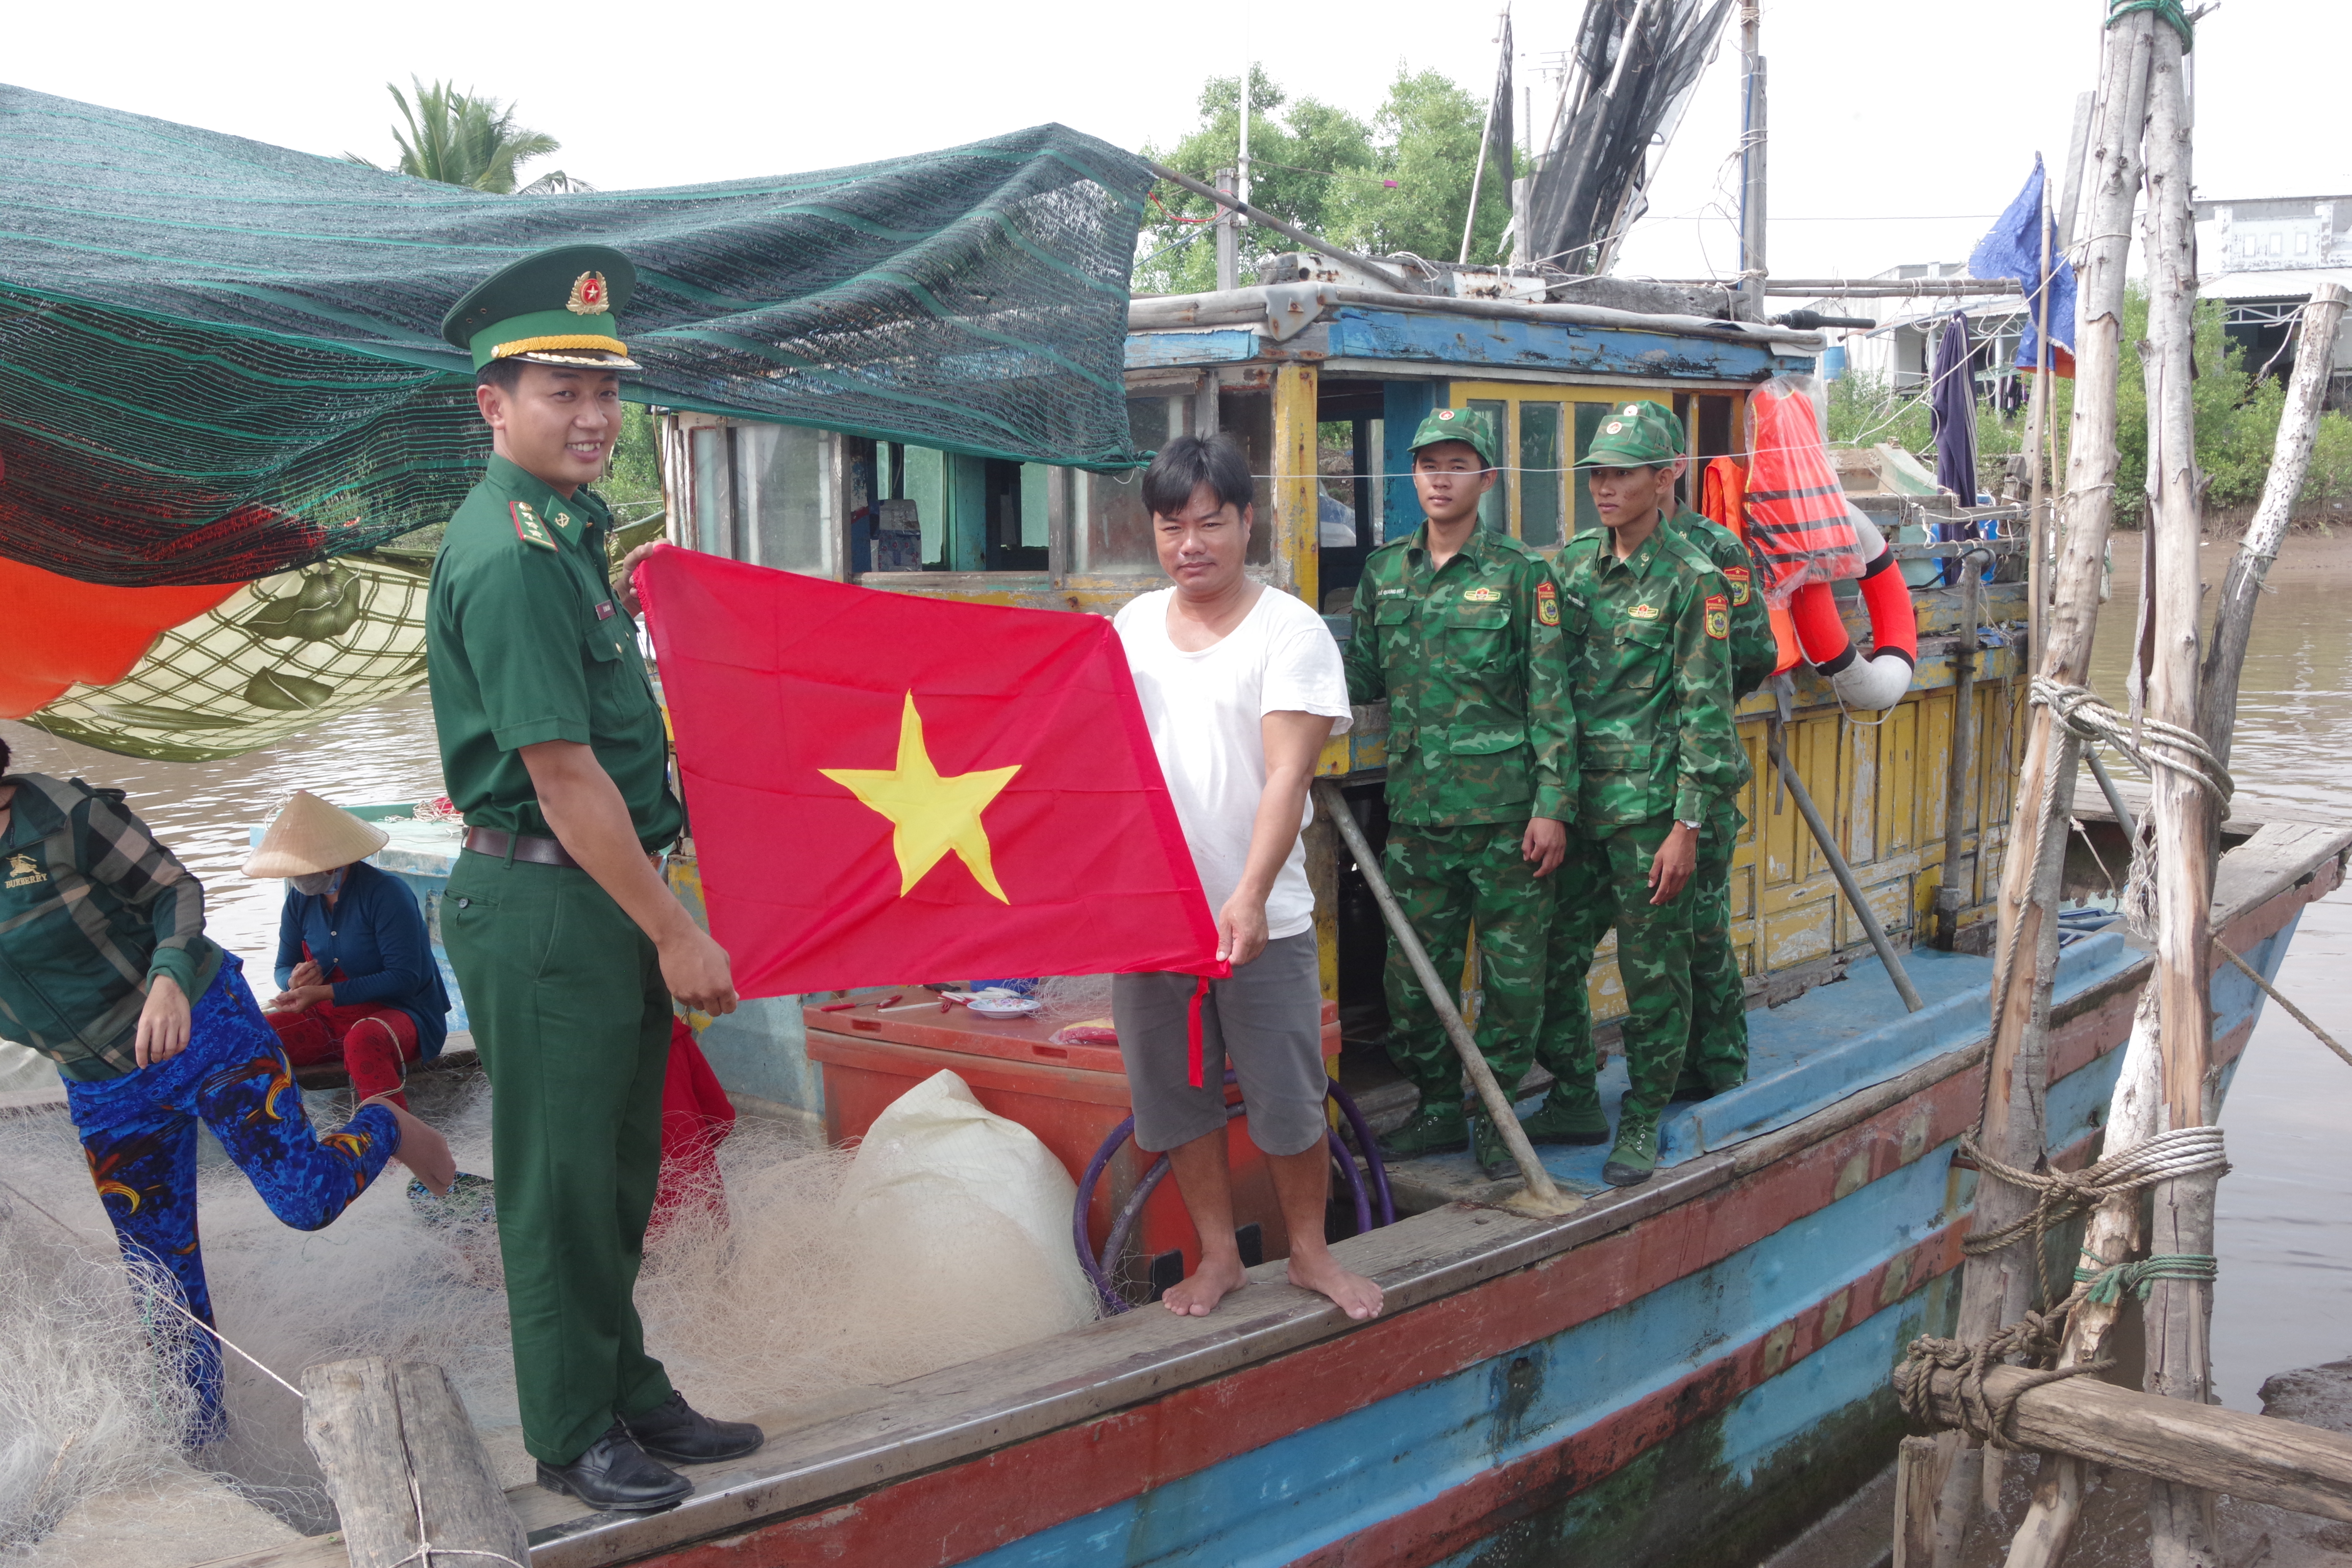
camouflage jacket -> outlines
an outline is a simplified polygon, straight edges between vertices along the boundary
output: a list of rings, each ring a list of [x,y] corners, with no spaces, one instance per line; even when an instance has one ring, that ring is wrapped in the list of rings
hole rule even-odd
[[[1591,835],[1671,812],[1677,820],[1702,821],[1745,782],[1749,773],[1732,720],[1729,585],[1700,549],[1662,525],[1625,562],[1617,560],[1605,530],[1580,533],[1563,549],[1558,561],[1565,595],[1582,604],[1589,624],[1570,656],[1573,698],[1580,725],[1580,789],[1576,818]]]
[[[1746,545],[1727,529],[1696,511],[1685,510],[1665,520],[1665,526],[1676,531],[1707,555],[1727,581],[1730,592],[1729,646],[1735,700],[1759,689],[1778,663],[1779,651],[1763,596],[1755,586],[1754,562]]]
[[[1452,826],[1549,818],[1566,821],[1572,814],[1577,726],[1568,690],[1559,585],[1545,558],[1515,539],[1475,528],[1462,552],[1433,572],[1423,530],[1371,552],[1354,594],[1352,634],[1344,655],[1350,701],[1391,704],[1386,800],[1392,821],[1419,826]]]

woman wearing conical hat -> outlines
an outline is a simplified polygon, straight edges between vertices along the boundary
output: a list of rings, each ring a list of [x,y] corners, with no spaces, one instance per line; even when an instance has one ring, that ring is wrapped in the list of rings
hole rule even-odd
[[[0,739],[0,1029],[56,1062],[100,1200],[127,1258],[172,1280],[171,1304],[208,1330],[213,1321],[196,1227],[198,1121],[209,1127],[278,1219],[305,1231],[328,1226],[396,1158],[436,1193],[448,1190],[456,1168],[445,1139],[404,1109],[378,1100],[361,1104],[343,1126],[322,1135],[311,1131],[287,1058],[243,979],[241,961],[205,936],[203,887],[123,803],[123,792],[10,768],[9,746]],[[199,1395],[196,1443],[220,1436],[223,1417],[219,1348],[209,1331],[191,1338],[182,1371]]]
[[[445,1041],[449,1001],[415,895],[397,879],[365,862],[389,841],[385,832],[307,792],[297,792],[286,804],[243,868],[247,877],[288,879],[275,966],[279,989],[266,1016],[292,1063],[298,1067],[339,1061],[346,1068],[355,1099],[384,1098],[405,1107],[401,1089],[407,1064],[436,1058]]]

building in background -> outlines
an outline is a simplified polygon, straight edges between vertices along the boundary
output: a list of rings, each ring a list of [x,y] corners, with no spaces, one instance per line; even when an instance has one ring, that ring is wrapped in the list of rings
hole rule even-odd
[[[2245,350],[2250,368],[2284,378],[2294,368],[2293,322],[2317,282],[2329,280],[2352,288],[2352,195],[2195,201],[2201,297],[2224,302],[2226,331],[2233,346]],[[2352,403],[2352,321],[2338,331],[2328,406],[2340,409]]]

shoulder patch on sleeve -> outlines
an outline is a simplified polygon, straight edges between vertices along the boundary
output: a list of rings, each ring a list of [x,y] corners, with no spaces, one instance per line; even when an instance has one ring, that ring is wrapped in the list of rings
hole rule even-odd
[[[1730,586],[1730,603],[1734,607],[1745,606],[1749,601],[1751,591],[1751,572],[1749,567],[1735,565],[1723,568],[1723,574]]]
[[[1542,626],[1556,626],[1561,623],[1557,589],[1551,581],[1546,580],[1538,583],[1536,588],[1537,619]]]
[[[530,504],[525,501],[517,500],[509,503],[510,515],[517,536],[525,542],[551,551],[556,551],[559,547]]]
[[[1709,637],[1719,640],[1727,639],[1729,628],[1729,597],[1725,595],[1709,595],[1705,601],[1705,629]]]

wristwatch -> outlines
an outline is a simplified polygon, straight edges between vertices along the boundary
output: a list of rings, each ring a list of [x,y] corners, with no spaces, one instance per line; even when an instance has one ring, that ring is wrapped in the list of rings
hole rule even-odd
[[[1688,828],[1695,832],[1702,831],[1703,822],[1696,820],[1675,819],[1676,826]]]

